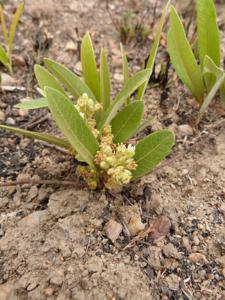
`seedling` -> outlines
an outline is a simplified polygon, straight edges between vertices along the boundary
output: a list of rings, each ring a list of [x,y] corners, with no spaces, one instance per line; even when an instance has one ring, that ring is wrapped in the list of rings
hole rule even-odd
[[[109,6],[109,2],[110,1],[106,0],[106,8],[108,12],[112,22],[120,37],[120,41],[124,44],[127,44],[132,41],[136,41],[136,42],[140,43],[147,39],[148,36],[150,31],[148,27],[143,23],[143,19],[137,16],[133,11],[129,10],[124,13],[121,19],[122,20],[116,20],[110,10]]]
[[[17,27],[19,21],[24,9],[24,3],[21,3],[18,7],[12,19],[12,21],[9,29],[7,29],[5,17],[3,9],[1,5],[0,6],[0,14],[1,26],[4,39],[4,49],[2,45],[0,45],[0,62],[7,68],[10,73],[12,73],[12,57],[14,40]]]
[[[225,73],[220,67],[220,40],[219,31],[216,19],[216,11],[213,0],[196,0],[197,16],[197,25],[198,41],[197,46],[200,64],[198,64],[193,52],[190,44],[187,39],[182,23],[174,7],[171,8],[170,17],[170,27],[168,33],[167,41],[168,51],[173,65],[180,79],[195,98],[199,104],[200,108],[200,113],[204,112],[216,94],[219,89],[221,102],[225,106]]]
[[[83,37],[81,48],[81,58],[84,81],[68,69],[60,64],[49,59],[44,60],[45,67],[35,65],[35,73],[43,98],[25,103],[21,103],[16,107],[30,109],[48,107],[55,121],[65,138],[61,139],[48,134],[28,131],[17,128],[1,125],[0,128],[4,129],[36,139],[48,142],[67,149],[79,162],[86,162],[85,166],[79,165],[77,169],[78,174],[84,179],[90,188],[94,189],[103,183],[110,189],[116,190],[151,171],[157,164],[169,154],[174,143],[174,134],[168,130],[162,130],[145,137],[135,145],[128,143],[129,139],[149,124],[149,119],[142,121],[144,107],[143,96],[151,74],[168,5],[164,11],[156,34],[156,38],[145,70],[140,71],[129,77],[128,66],[125,51],[121,45],[123,62],[124,84],[121,90],[111,102],[109,67],[105,51],[101,49],[100,66],[99,71],[97,68],[91,39],[88,33]],[[130,97],[137,91],[136,97]]]

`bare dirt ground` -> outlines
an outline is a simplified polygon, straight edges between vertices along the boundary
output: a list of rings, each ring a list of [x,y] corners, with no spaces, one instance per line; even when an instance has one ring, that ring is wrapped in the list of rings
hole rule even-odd
[[[0,187],[0,300],[89,299],[103,300],[170,299],[225,299],[225,113],[217,101],[213,102],[197,130],[194,124],[196,105],[170,67],[168,82],[148,90],[145,97],[146,113],[156,116],[156,122],[142,134],[163,128],[172,128],[176,135],[176,145],[171,156],[154,172],[125,188],[120,195],[103,191],[89,192],[77,179],[75,173],[76,162],[68,155],[37,141],[28,140],[9,133],[0,132],[0,181],[28,179],[44,180],[74,180],[74,186],[66,187],[61,184],[47,185],[19,185],[11,187]],[[16,39],[14,64],[17,87],[24,87],[23,91],[16,89],[2,92],[0,96],[0,122],[38,131],[57,132],[46,110],[28,112],[14,109],[13,105],[22,98],[37,96],[36,82],[33,76],[33,63],[42,63],[44,56],[55,59],[75,71],[80,73],[79,51],[82,35],[89,30],[98,55],[101,46],[105,46],[109,54],[114,92],[121,86],[121,60],[119,50],[120,38],[112,22],[122,22],[123,14],[131,10],[146,26],[153,25],[146,39],[137,38],[129,40],[126,46],[132,73],[144,64],[151,45],[155,26],[165,1],[159,3],[154,17],[154,1],[113,1],[108,5],[113,20],[106,9],[106,1],[96,0],[83,1],[71,0],[47,0],[35,1],[27,0],[25,10]],[[193,3],[189,5],[188,1],[178,7],[187,21],[193,18]],[[166,58],[165,33],[162,38],[156,67],[157,71]],[[110,220],[114,220],[118,230],[123,230],[115,241],[107,230]],[[218,1],[219,22],[224,42],[224,4]],[[10,16],[19,1],[4,1],[6,13]],[[136,238],[131,235],[136,225],[149,230],[143,237],[143,230]]]

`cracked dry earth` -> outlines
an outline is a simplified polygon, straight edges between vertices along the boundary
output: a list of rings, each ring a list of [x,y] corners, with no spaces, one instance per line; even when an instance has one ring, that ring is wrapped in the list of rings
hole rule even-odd
[[[201,121],[200,130],[193,129],[192,118],[195,112],[194,103],[177,79],[171,69],[171,75],[174,80],[162,105],[162,91],[159,87],[148,91],[146,98],[146,112],[156,115],[156,122],[144,134],[162,128],[172,128],[175,132],[177,142],[172,155],[162,167],[135,183],[125,188],[121,194],[116,194],[105,191],[89,192],[77,181],[74,172],[76,164],[71,157],[36,141],[32,141],[4,132],[0,132],[0,181],[20,179],[40,179],[75,180],[76,184],[72,187],[64,187],[60,185],[26,185],[11,187],[0,187],[0,300],[60,300],[79,299],[114,300],[204,299],[221,300],[225,298],[225,113],[215,102]],[[55,125],[47,118],[44,122],[33,124],[34,120],[39,120],[47,115],[46,110],[28,113],[13,109],[13,105],[26,96],[34,96],[36,93],[31,71],[35,60],[48,56],[58,60],[74,70],[79,70],[79,53],[80,38],[87,29],[92,33],[94,42],[97,46],[105,44],[109,49],[110,57],[116,76],[111,79],[116,90],[120,88],[121,80],[119,50],[119,38],[106,11],[103,1],[67,1],[51,0],[38,2],[29,0],[22,20],[15,47],[16,53],[24,64],[15,65],[15,77],[19,78],[19,84],[26,87],[26,92],[6,92],[0,95],[1,121],[23,127],[32,125],[32,129],[39,131],[55,131]],[[115,15],[120,15],[125,7],[135,10],[137,14],[143,11],[152,12],[154,3],[142,1],[112,1],[111,8]],[[136,70],[142,58],[147,56],[151,38],[142,45],[127,45],[132,70]],[[38,58],[33,44],[36,40],[40,45],[43,38],[52,40],[46,49],[40,49]],[[11,12],[18,2],[10,0],[5,5],[7,12]],[[157,11],[157,17],[164,6],[162,2]],[[165,51],[163,40],[159,53]]]

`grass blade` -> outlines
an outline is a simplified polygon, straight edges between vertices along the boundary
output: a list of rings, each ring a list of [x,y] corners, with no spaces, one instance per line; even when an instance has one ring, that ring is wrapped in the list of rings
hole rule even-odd
[[[111,105],[103,115],[98,125],[98,129],[101,130],[105,125],[109,124],[116,115],[118,110],[122,107],[128,97],[130,97],[145,80],[148,78],[149,70],[143,70],[139,72],[138,72],[134,75],[128,79],[126,83],[114,100]]]
[[[107,61],[106,54],[104,49],[101,50],[100,67],[100,83],[101,97],[101,101],[103,105],[103,111],[106,111],[110,105],[110,76],[109,69]]]
[[[45,91],[48,102],[49,107],[52,113],[54,119],[59,128],[62,132],[70,144],[73,149],[78,153],[87,164],[94,168],[93,160],[96,153],[98,149],[98,144],[94,136],[85,121],[81,116],[69,99],[59,92],[46,86]]]
[[[54,61],[49,59],[45,59],[44,61],[45,65],[50,71],[66,88],[73,96],[76,99],[81,96],[86,92],[88,96],[95,101],[96,101],[96,99],[93,93],[89,88],[78,76],[68,69],[62,65]]]
[[[212,88],[208,95],[206,97],[202,105],[201,104],[200,113],[204,113],[206,109],[211,102],[215,96],[217,92],[225,81],[225,74],[217,80],[215,84]]]
[[[69,143],[63,139],[44,133],[42,133],[31,131],[26,130],[14,127],[2,125],[0,125],[0,129],[2,129],[13,132],[14,133],[30,138],[47,142],[51,144],[57,145],[57,146],[68,149],[71,147]]]
[[[159,44],[160,40],[161,33],[164,25],[167,12],[171,1],[169,0],[167,3],[166,7],[164,9],[160,20],[159,25],[156,32],[156,36],[151,50],[149,56],[146,67],[146,69],[149,69],[149,73],[147,81],[141,85],[138,91],[137,99],[142,99],[148,84],[148,82],[151,76],[155,60]]]
[[[206,55],[205,57],[204,64],[203,75],[204,73],[204,79],[206,83],[208,90],[209,93],[210,91],[215,83],[216,83],[216,81],[224,75],[224,71],[218,67],[216,65],[210,57]],[[223,105],[225,105],[225,81],[224,81],[221,86],[220,89],[220,99]]]
[[[134,158],[138,166],[133,172],[133,179],[136,179],[144,175],[149,172],[161,161],[170,153],[171,149],[174,144],[175,140],[174,133],[168,130],[162,130],[153,133],[143,139],[136,145]]]
[[[121,42],[120,44],[120,47],[122,58],[123,72],[124,84],[126,83],[129,77],[129,73],[128,62],[126,54],[123,46]]]
[[[24,3],[21,3],[18,7],[13,17],[10,28],[9,35],[9,57],[11,56],[13,48],[13,44],[15,36],[17,26],[20,18],[24,10]]]
[[[198,47],[201,65],[203,69],[205,56],[208,55],[214,62],[219,68],[220,64],[220,38],[219,31],[216,18],[216,11],[215,6],[213,0],[197,0],[196,4],[197,10],[197,21],[198,43]]]
[[[100,101],[100,78],[99,73],[97,69],[94,52],[91,39],[89,33],[86,33],[82,41],[81,48],[81,58],[82,68],[84,79],[86,83],[92,91],[94,94],[97,100]]]
[[[9,59],[6,52],[0,44],[0,60],[1,62],[4,66],[8,67],[9,63]]]
[[[6,25],[5,17],[3,9],[1,5],[0,6],[0,12],[1,26],[3,34],[4,39],[4,43],[7,48],[8,48],[9,42],[9,38],[8,31]]]
[[[190,45],[186,37],[184,29],[181,21],[174,7],[172,7],[170,14],[170,28],[168,33],[167,42],[168,51],[173,65],[178,75],[183,82],[200,104],[202,103],[204,95],[204,88],[203,79],[201,73],[200,67],[197,63],[193,53]]]
[[[112,124],[112,132],[114,136],[114,142],[118,143],[122,143],[126,142],[129,138],[133,136],[137,129],[140,124],[143,113],[144,107],[143,101],[134,101],[123,108],[116,116],[112,121],[111,126]]]

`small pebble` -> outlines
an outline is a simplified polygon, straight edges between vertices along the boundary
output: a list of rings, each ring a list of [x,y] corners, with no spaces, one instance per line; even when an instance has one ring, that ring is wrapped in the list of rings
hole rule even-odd
[[[5,120],[5,113],[4,112],[0,110],[0,122],[4,122]]]
[[[15,120],[13,118],[9,117],[6,119],[6,124],[9,125],[15,125]]]
[[[197,252],[193,253],[191,253],[188,258],[189,260],[195,263],[202,262],[200,261],[204,262],[208,262],[207,261],[206,257],[202,254]]]
[[[122,225],[114,220],[115,219],[111,219],[105,224],[104,229],[106,234],[109,239],[113,242],[117,241],[116,240],[119,236],[122,231]]]

